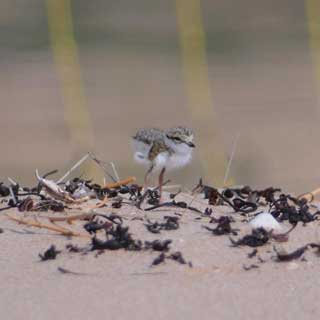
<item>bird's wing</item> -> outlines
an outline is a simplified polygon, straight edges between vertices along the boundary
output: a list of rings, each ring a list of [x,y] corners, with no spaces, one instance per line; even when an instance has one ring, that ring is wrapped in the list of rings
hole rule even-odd
[[[133,137],[134,140],[140,141],[146,144],[151,145],[152,145],[154,141],[159,140],[163,138],[163,131],[162,131],[158,129],[141,129],[137,131],[137,132]]]

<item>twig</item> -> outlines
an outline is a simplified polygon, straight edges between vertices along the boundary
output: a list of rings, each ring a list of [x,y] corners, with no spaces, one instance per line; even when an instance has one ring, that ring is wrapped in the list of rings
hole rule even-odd
[[[92,218],[95,215],[92,213],[82,213],[84,214],[80,214],[69,216],[41,216],[44,218],[48,218],[50,222],[65,221],[70,222],[76,220],[83,220]]]
[[[64,176],[59,179],[56,183],[58,184],[64,181],[66,177],[67,177],[83,163],[90,155],[90,153],[88,153],[80,159],[71,169],[66,172]]]
[[[303,198],[307,200],[308,202],[312,202],[313,201],[315,196],[320,193],[320,188],[318,188],[316,189],[311,192],[305,193],[299,196],[298,197],[299,200],[303,199]]]
[[[19,184],[11,178],[9,177],[7,177],[8,181],[12,184],[15,185]]]
[[[108,201],[109,199],[107,195],[106,195],[102,201],[95,205],[91,206],[88,207],[91,209],[95,209],[103,207]]]
[[[122,186],[127,185],[136,181],[136,178],[132,176],[130,177],[129,177],[120,181],[112,183],[107,183],[104,187],[109,189],[114,188],[116,188]]]
[[[0,207],[0,211],[4,211],[15,207],[9,206],[1,208]]]
[[[228,163],[225,173],[224,179],[223,181],[223,185],[225,186],[228,179],[232,162],[233,161],[236,150],[238,144],[239,136],[240,138],[240,133],[238,133],[235,138],[233,144],[230,157]]]
[[[93,274],[78,272],[72,271],[68,269],[66,269],[62,267],[58,267],[57,270],[63,274],[77,275],[81,275],[88,276],[93,275]]]
[[[11,186],[10,185],[9,189],[11,197],[14,203],[15,206],[17,203],[18,202],[16,197],[13,191]]]
[[[59,226],[53,225],[44,224],[38,221],[27,221],[21,218],[17,218],[12,216],[7,213],[5,214],[10,220],[20,223],[18,224],[23,224],[29,226],[38,228],[42,228],[59,233],[62,235],[67,236],[74,236],[85,237],[89,237],[88,235],[82,234]]]
[[[166,202],[149,207],[144,209],[145,211],[149,211],[160,208],[165,207],[174,207],[186,209],[202,214],[202,212],[198,209],[194,207],[189,206],[184,202],[178,202],[172,201],[170,202]]]
[[[18,183],[16,181],[9,177],[7,177],[8,181],[14,186],[18,185]],[[19,189],[20,191],[23,190],[20,186]]]
[[[89,154],[89,155],[92,160],[101,168],[102,168],[102,169],[109,178],[114,182],[116,182],[116,179],[109,173],[107,169],[104,161],[100,160],[92,153]]]
[[[112,162],[110,162],[110,164],[112,168],[114,174],[116,178],[116,181],[119,182],[120,180],[119,176],[116,169],[115,164]]]
[[[180,190],[181,189],[181,185],[165,185],[167,186],[163,185],[163,190],[177,189]]]

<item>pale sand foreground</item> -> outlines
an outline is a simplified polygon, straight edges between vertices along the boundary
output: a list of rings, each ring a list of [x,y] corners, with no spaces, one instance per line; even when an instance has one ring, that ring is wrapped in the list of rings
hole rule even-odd
[[[196,219],[196,213],[179,209],[158,210],[148,213],[125,206],[116,213],[126,216],[125,224],[129,225],[134,237],[142,240],[173,239],[172,252],[180,250],[187,261],[192,261],[193,269],[170,260],[161,265],[150,268],[151,261],[159,254],[155,252],[146,252],[106,251],[97,257],[95,252],[90,252],[86,255],[75,253],[68,253],[65,249],[66,244],[71,243],[83,246],[89,244],[89,239],[78,238],[68,239],[45,230],[32,229],[7,220],[1,211],[0,226],[4,231],[0,236],[1,249],[0,262],[0,319],[214,319],[317,319],[320,314],[319,296],[320,292],[320,258],[310,251],[305,253],[306,261],[297,260],[285,263],[276,262],[272,242],[259,250],[260,256],[267,261],[261,264],[257,258],[248,259],[247,254],[253,250],[249,247],[231,248],[228,236],[215,236],[200,226],[207,224],[209,218]],[[160,220],[161,216],[179,211],[185,212],[177,231],[163,231],[159,234],[148,233],[141,220],[130,220],[137,216]],[[283,246],[290,251],[307,243],[319,241],[319,221],[304,226],[300,225],[291,233],[289,241]],[[43,262],[39,261],[38,253],[46,250],[52,244],[63,251],[56,259]],[[59,266],[85,275],[63,274],[57,270]],[[260,267],[246,272],[242,267],[254,263]],[[214,213],[226,212],[226,208],[214,207]],[[246,232],[239,218],[236,226],[241,226],[242,233]],[[106,207],[102,212],[111,212]]]

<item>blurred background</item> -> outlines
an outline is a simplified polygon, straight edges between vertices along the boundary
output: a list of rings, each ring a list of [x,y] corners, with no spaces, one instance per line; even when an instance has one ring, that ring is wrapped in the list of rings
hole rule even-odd
[[[139,127],[168,127],[176,125],[190,125],[195,131],[197,147],[193,163],[170,176],[173,182],[190,187],[202,176],[208,182],[221,187],[227,165],[235,140],[237,145],[230,171],[229,183],[248,184],[255,187],[280,186],[287,191],[300,193],[312,190],[320,185],[319,161],[320,153],[318,142],[320,136],[318,90],[319,67],[317,49],[320,10],[317,1],[287,0],[244,0],[240,1],[196,0],[102,0],[88,1],[46,0],[2,0],[0,4],[0,142],[1,146],[0,169],[0,181],[9,176],[25,184],[33,184],[35,168],[43,173],[58,168],[61,175],[88,151],[93,151],[101,160],[115,162],[121,178],[134,174],[141,182],[144,170],[133,162],[130,138]]]

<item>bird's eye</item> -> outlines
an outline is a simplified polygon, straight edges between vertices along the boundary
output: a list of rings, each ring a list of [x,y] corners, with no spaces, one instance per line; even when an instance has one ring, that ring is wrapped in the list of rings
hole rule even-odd
[[[181,141],[182,140],[178,137],[173,137],[173,140],[177,141]]]

